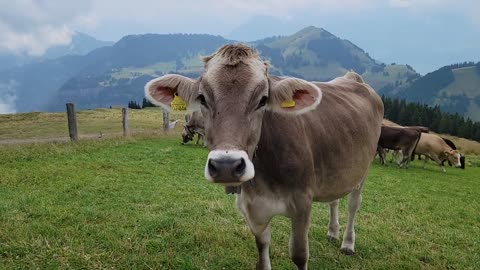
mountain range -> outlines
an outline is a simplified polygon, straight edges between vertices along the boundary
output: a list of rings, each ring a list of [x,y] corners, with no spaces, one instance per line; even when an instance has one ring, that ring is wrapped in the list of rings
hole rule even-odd
[[[480,121],[480,62],[475,64],[473,61],[446,66],[425,75],[407,84],[401,85],[395,85],[389,84],[378,90],[379,93],[387,96],[403,98],[407,100],[430,105],[438,105],[442,111],[453,113],[457,113],[463,116],[468,117],[475,121]]]
[[[143,96],[143,85],[152,78],[169,73],[177,73],[196,78],[201,74],[203,67],[201,57],[212,53],[223,44],[239,42],[218,36],[195,34],[145,34],[127,36],[112,45],[95,49],[85,55],[69,55],[28,64],[18,68],[0,71],[0,93],[8,91],[15,94],[16,99],[15,106],[16,111],[30,111],[34,110],[51,111],[64,110],[65,102],[74,102],[78,108],[83,109],[111,106],[124,106],[131,100],[140,100]],[[430,84],[429,73],[422,78],[410,65],[386,64],[374,59],[366,52],[351,42],[336,36],[324,29],[310,26],[288,36],[275,36],[247,43],[256,48],[271,65],[271,73],[277,75],[294,76],[310,80],[325,81],[353,70],[362,75],[366,81],[382,94],[420,101],[414,94],[419,90],[414,86],[423,80]],[[445,89],[446,85],[441,89],[435,89],[446,94],[440,94],[439,98],[425,100],[433,105],[440,100],[448,100],[451,95]],[[479,89],[470,91],[469,97],[475,99],[480,93]],[[452,82],[464,80],[459,72]]]

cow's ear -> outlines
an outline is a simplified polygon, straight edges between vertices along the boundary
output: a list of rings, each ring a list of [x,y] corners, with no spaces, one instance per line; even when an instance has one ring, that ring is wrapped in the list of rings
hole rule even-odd
[[[175,74],[169,74],[149,81],[145,86],[145,96],[152,104],[159,106],[168,111],[171,111],[171,104],[177,94],[187,105],[189,110],[196,110],[197,106],[195,99],[198,92],[198,85],[197,81],[190,78]]]
[[[301,79],[293,78],[288,78],[284,79],[270,79],[270,96],[268,106],[269,109],[275,112],[286,113],[301,114],[315,109],[319,104],[322,98],[322,92],[320,88],[314,84]]]

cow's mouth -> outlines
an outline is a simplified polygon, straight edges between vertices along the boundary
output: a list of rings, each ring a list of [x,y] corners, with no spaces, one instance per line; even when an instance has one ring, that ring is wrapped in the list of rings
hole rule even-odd
[[[208,181],[228,186],[236,186],[254,178],[254,169],[253,164],[245,151],[233,150],[214,150],[209,153],[205,169],[205,177]]]

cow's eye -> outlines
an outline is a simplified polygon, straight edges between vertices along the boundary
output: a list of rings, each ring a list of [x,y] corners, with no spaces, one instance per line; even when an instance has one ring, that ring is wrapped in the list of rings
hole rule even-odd
[[[267,96],[263,96],[260,101],[256,109],[260,109],[262,107],[266,105],[267,100]]]
[[[204,95],[199,95],[198,98],[199,102],[200,100],[201,105],[207,107],[206,99],[205,99]]]

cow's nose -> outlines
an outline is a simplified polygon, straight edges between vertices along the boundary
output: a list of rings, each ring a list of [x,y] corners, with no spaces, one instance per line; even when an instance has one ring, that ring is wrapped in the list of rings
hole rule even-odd
[[[219,159],[209,159],[208,164],[208,171],[210,175],[214,180],[216,182],[236,182],[239,178],[245,174],[246,167],[246,163],[244,158],[235,159],[225,158]]]

